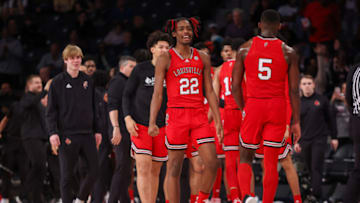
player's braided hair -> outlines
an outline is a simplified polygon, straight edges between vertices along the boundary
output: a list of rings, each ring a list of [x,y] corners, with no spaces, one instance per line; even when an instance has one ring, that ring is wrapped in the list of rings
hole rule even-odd
[[[164,30],[167,33],[171,36],[172,32],[173,32],[176,30],[177,24],[179,21],[186,20],[189,22],[193,30],[194,35],[198,38],[199,36],[200,27],[200,23],[201,23],[198,17],[192,17],[188,18],[184,17],[180,17],[180,18],[173,19],[169,19],[166,23]]]

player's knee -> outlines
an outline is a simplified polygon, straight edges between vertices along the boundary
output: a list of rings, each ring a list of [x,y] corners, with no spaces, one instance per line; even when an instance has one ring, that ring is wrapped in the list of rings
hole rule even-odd
[[[177,177],[181,175],[182,166],[182,162],[178,160],[174,160],[170,161],[169,159],[167,166],[167,169],[170,175],[174,177]]]
[[[214,159],[212,159],[205,162],[207,163],[204,163],[205,167],[209,170],[213,171],[215,174],[217,170],[220,166],[220,160],[216,158]]]
[[[203,173],[205,167],[202,161],[198,160],[194,161],[191,165],[191,168],[192,172],[197,173]]]
[[[153,163],[152,166],[151,171],[151,175],[157,177],[160,175],[161,168],[161,164],[160,166],[156,164]]]
[[[150,169],[149,171],[151,164],[152,163],[146,162],[137,162],[136,167],[137,173],[140,175],[144,176],[148,176],[150,175],[152,171]]]

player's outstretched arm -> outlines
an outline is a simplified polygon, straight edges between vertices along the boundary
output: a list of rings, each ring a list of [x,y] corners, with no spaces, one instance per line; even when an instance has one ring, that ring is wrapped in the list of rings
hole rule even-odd
[[[294,49],[286,45],[285,46],[285,52],[288,60],[287,60],[289,64],[288,76],[289,84],[289,94],[291,103],[292,111],[292,123],[291,130],[294,135],[294,143],[296,144],[300,138],[301,137],[300,122],[300,106],[299,85],[299,69],[298,64],[299,58]]]
[[[244,78],[244,74],[245,70],[244,61],[245,57],[248,52],[248,51],[251,46],[251,41],[250,41],[241,46],[236,56],[236,60],[234,66],[232,74],[232,95],[240,109],[241,110],[245,109],[244,108],[243,90],[241,85]]]
[[[213,114],[213,118],[214,120],[218,138],[220,143],[222,143],[223,135],[223,130],[220,116],[220,112],[218,106],[218,100],[212,85],[211,74],[211,64],[209,56],[201,52],[200,51],[200,56],[204,65],[204,69],[203,76],[204,83],[205,95],[209,103],[210,108]]]
[[[170,63],[170,55],[167,51],[167,53],[161,55],[158,60],[155,66],[155,81],[154,90],[151,102],[150,109],[149,128],[148,132],[150,136],[155,136],[159,133],[159,129],[156,125],[156,120],[159,110],[160,110],[163,98],[163,86],[166,72]]]

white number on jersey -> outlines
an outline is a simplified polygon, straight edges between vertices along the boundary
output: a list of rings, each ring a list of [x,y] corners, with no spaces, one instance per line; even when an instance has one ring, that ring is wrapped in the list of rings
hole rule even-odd
[[[270,64],[272,63],[272,59],[259,58],[259,60],[258,69],[260,73],[258,73],[258,76],[260,80],[269,80],[271,77],[271,68],[267,66],[263,66],[266,64]]]
[[[225,90],[225,96],[227,96],[231,95],[231,91],[230,88],[231,88],[230,86],[232,82],[232,78],[226,77],[224,78]]]
[[[199,87],[198,79],[196,78],[190,78],[192,79],[186,78],[181,78],[180,81],[180,94],[182,95],[195,94],[199,94],[199,92],[198,85]]]

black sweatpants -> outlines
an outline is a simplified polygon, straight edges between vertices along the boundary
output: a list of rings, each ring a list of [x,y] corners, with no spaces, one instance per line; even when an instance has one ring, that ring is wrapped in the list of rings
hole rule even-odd
[[[59,157],[52,154],[52,152],[48,151],[48,160],[47,158],[48,164],[48,169],[50,177],[49,177],[51,185],[51,194],[53,198],[58,199],[60,198],[60,172]]]
[[[110,195],[108,203],[117,203],[119,199],[121,203],[129,203],[130,199],[128,193],[128,187],[130,183],[131,177],[131,168],[130,145],[130,137],[128,133],[121,132],[122,139],[119,145],[113,147],[115,154],[115,168],[114,173],[112,179],[110,190]]]
[[[101,203],[104,201],[104,197],[109,187],[111,181],[112,173],[112,165],[111,160],[109,156],[111,155],[112,149],[111,145],[108,140],[104,140],[108,138],[105,138],[101,144],[99,148],[98,156],[99,158],[99,167],[101,172],[98,177],[93,190],[92,197],[92,202],[95,203]]]
[[[26,182],[26,177],[28,170],[28,159],[23,147],[21,139],[8,139],[4,145],[1,163],[3,166],[9,169],[20,177],[21,182]],[[11,180],[12,174],[1,169],[0,173],[2,181],[2,186],[0,192],[3,198],[7,198],[7,199],[11,198],[10,193],[12,187]],[[20,189],[20,194],[25,194],[26,191],[23,183]]]
[[[86,200],[92,190],[98,174],[98,158],[96,146],[95,139],[94,135],[88,134],[83,135],[77,134],[79,135],[65,136],[61,136],[61,144],[59,150],[60,172],[61,172],[60,185],[61,197],[63,203],[72,203],[74,198],[78,198],[81,200]],[[74,194],[77,189],[73,188],[74,174],[74,169],[76,165],[79,160],[79,156],[83,159],[88,167],[87,173],[83,180],[81,180],[80,187],[78,194]]]
[[[324,165],[326,147],[327,145],[326,138],[325,136],[319,138],[312,141],[301,141],[300,145],[302,149],[301,151],[301,155],[310,173],[311,179],[311,186],[313,190],[313,194],[316,198],[320,200],[322,196],[322,191],[321,187],[322,183],[322,176]]]
[[[359,202],[360,200],[360,192],[359,194],[360,188],[360,136],[360,118],[352,116],[350,120],[350,132],[353,139],[354,152],[355,156],[355,166],[348,180],[348,181],[345,192],[343,197],[344,203],[350,203]]]
[[[46,175],[47,148],[47,144],[46,140],[38,139],[34,139],[30,138],[32,139],[27,139],[23,140],[23,145],[26,153],[29,160],[30,166],[27,176],[25,184],[26,191],[27,191],[31,194],[31,201],[35,203],[39,202],[40,203],[45,201],[42,197],[43,189],[43,182]]]

